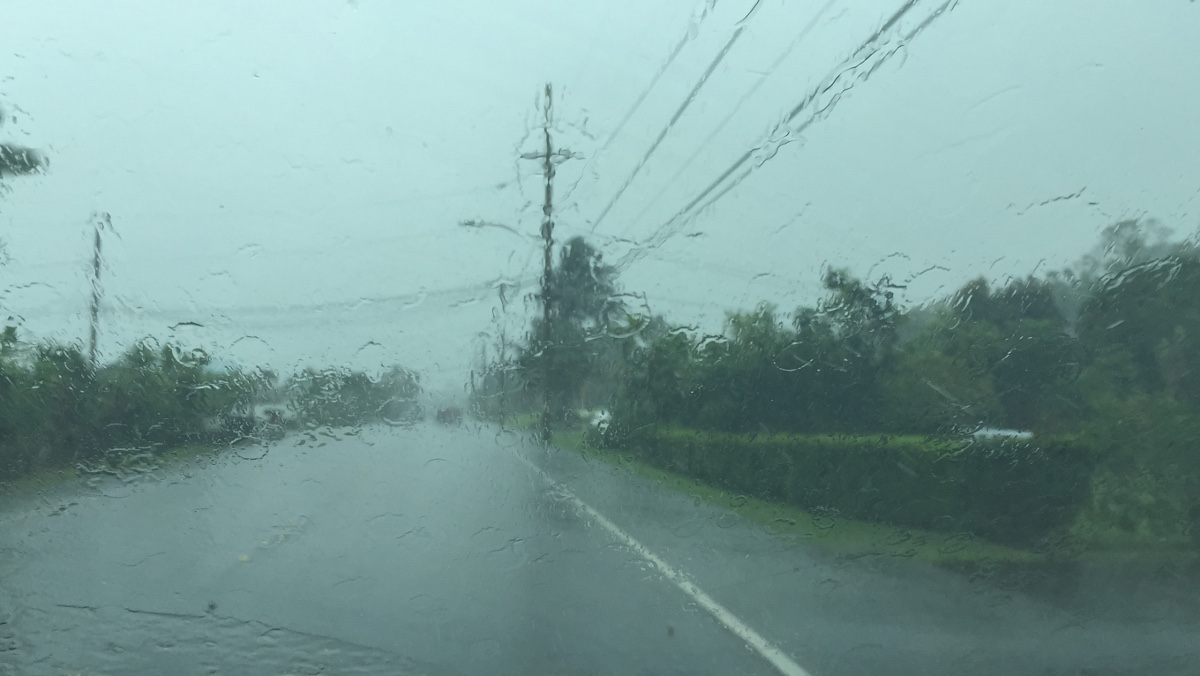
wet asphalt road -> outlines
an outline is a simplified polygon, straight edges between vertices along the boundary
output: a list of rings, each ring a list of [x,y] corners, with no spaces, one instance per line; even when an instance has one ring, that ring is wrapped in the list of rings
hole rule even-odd
[[[371,428],[299,446],[297,438],[139,475],[63,484],[38,493],[0,497],[0,674],[777,674],[779,670],[646,557],[657,557],[800,668],[812,674],[1200,674],[1200,591],[1191,579],[1152,580],[1140,574],[1072,569],[1013,584],[1005,576],[967,575],[891,558],[838,559],[816,547],[779,539],[723,510],[574,454],[533,448],[517,435],[478,425],[450,428],[429,424],[410,429]]]

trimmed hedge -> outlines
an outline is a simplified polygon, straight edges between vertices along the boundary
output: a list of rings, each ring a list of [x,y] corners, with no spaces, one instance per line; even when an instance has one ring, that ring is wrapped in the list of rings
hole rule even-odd
[[[1038,439],[1035,443],[1011,440],[982,442],[893,435],[742,435],[647,427],[630,434],[607,434],[606,446],[632,453],[649,464],[749,496],[793,504],[806,510],[904,526],[951,532],[966,532],[1004,544],[1033,547],[1063,529],[1088,498],[1092,458],[1087,449],[1072,439]]]

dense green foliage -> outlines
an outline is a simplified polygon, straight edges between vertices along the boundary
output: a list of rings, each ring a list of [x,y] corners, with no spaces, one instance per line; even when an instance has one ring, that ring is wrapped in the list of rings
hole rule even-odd
[[[38,151],[22,146],[6,142],[0,142],[0,177],[23,175],[34,173],[42,169],[46,161]],[[5,110],[0,109],[0,125],[3,125],[6,120]]]
[[[617,269],[604,263],[600,253],[579,236],[564,242],[545,293],[549,308],[549,322],[542,316],[533,320],[528,333],[518,346],[512,359],[484,365],[471,405],[481,415],[500,419],[502,411],[530,411],[540,409],[543,397],[554,422],[563,422],[574,409],[608,401],[617,384],[610,374],[619,368],[623,354],[623,341],[619,336],[630,331],[629,318],[616,284]]]
[[[1066,321],[1051,299],[1048,282],[1034,279],[1020,280],[994,292],[983,279],[974,281],[931,311],[905,314],[893,304],[889,280],[867,285],[843,271],[830,271],[824,280],[829,297],[817,306],[796,309],[790,326],[780,321],[774,308],[764,304],[750,312],[730,314],[723,336],[704,336],[675,332],[638,352],[616,407],[626,424],[671,423],[715,431],[872,432],[946,434],[988,426],[1050,431],[1061,426],[1061,400],[1078,369],[1080,341],[1069,336]],[[901,341],[902,327],[914,335]]]
[[[562,306],[589,308],[557,315],[552,331],[542,333],[539,319],[516,360],[488,365],[476,400],[484,412],[537,412],[543,365],[550,363],[547,391],[560,412],[571,407],[609,409],[612,417],[597,440],[613,450],[635,453],[651,464],[757,497],[893,524],[968,531],[1003,542],[1026,545],[1063,536],[1096,545],[1194,547],[1200,544],[1200,300],[1200,246],[1190,240],[1177,241],[1157,223],[1128,221],[1106,228],[1096,249],[1069,268],[995,283],[980,277],[921,307],[905,307],[896,300],[901,287],[887,278],[864,280],[841,268],[823,272],[824,298],[785,315],[768,303],[730,315],[717,336],[667,324],[662,318],[627,314],[617,298],[616,271],[599,264],[599,254],[577,241],[562,252],[558,295],[587,299]],[[622,311],[594,319],[603,307]]]
[[[619,440],[621,448],[660,468],[695,477],[723,489],[753,497],[792,504],[835,520],[839,516],[934,530],[965,532],[1006,544],[1033,546],[1063,529],[1087,498],[1092,457],[1073,440],[1040,441],[1037,445],[1018,440],[960,441],[918,436],[770,434],[746,435],[678,429],[644,428]]]
[[[732,488],[808,506],[826,504],[848,514],[908,525],[929,523],[924,496],[943,495],[952,526],[1011,543],[1065,531],[1064,513],[1077,512],[1072,533],[1133,542],[1200,543],[1200,344],[1200,251],[1190,242],[1149,241],[1154,225],[1129,222],[1109,227],[1097,252],[1070,269],[1011,281],[997,287],[980,278],[925,308],[898,307],[888,278],[866,283],[839,269],[824,274],[825,298],[814,306],[797,308],[786,323],[770,305],[730,314],[721,336],[671,330],[629,353],[605,441],[613,448],[634,449],[651,461]],[[893,491],[876,486],[888,503],[861,504],[862,481],[896,475],[895,443],[832,458],[830,447],[812,444],[813,435],[851,435],[855,439],[914,435],[956,443],[990,427],[1032,432],[1022,476],[988,467],[996,456],[977,445],[957,455],[954,467],[978,467],[979,474],[941,486],[970,486],[977,503],[956,502],[929,486]],[[901,462],[938,486],[949,475],[935,463],[922,468]],[[848,482],[813,492],[812,483],[831,469]],[[1078,491],[1080,467],[1090,468],[1088,491]],[[704,431],[704,436],[684,437],[675,427]],[[1042,503],[1022,496],[1034,489],[1044,491]]]
[[[291,378],[284,388],[288,402],[301,421],[309,425],[350,426],[379,421],[398,424],[410,421],[420,413],[415,400],[421,389],[416,373],[394,366],[380,378],[373,380],[364,373],[347,369],[306,370]]]
[[[113,363],[93,366],[77,346],[44,344],[31,349],[19,349],[15,329],[8,326],[0,335],[0,480],[13,478],[40,468],[117,461],[126,456],[151,453],[191,444],[221,444],[282,434],[288,426],[348,426],[380,421],[396,424],[411,421],[419,412],[415,401],[420,391],[417,374],[396,366],[376,379],[350,369],[305,370],[280,385],[271,373],[213,369],[209,355],[169,344],[159,347],[147,340],[133,346]]]
[[[186,351],[169,344],[156,349],[146,341],[134,346],[115,362],[94,368],[78,347],[47,344],[36,347],[30,355],[17,353],[14,329],[9,327],[0,341],[0,478],[11,477],[40,467],[101,460],[113,454],[150,451],[192,443],[229,440],[235,433],[220,423],[222,418],[249,404],[255,383],[243,374],[210,370],[210,358],[200,350]]]

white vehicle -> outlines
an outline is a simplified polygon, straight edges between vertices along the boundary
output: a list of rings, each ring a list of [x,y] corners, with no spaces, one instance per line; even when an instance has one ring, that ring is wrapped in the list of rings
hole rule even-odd
[[[606,429],[611,419],[611,412],[605,409],[593,410],[585,409],[581,409],[576,412],[579,419],[590,427],[602,430]]]
[[[1028,440],[1033,438],[1033,433],[1029,431],[1016,430],[1012,429],[988,428],[980,428],[972,433],[972,437],[977,440],[990,440],[1003,439]]]

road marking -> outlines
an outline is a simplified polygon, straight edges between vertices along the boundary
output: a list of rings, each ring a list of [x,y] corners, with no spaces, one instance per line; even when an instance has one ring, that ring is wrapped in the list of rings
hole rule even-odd
[[[540,467],[514,450],[514,455],[543,478],[553,488],[638,554],[651,563],[668,579],[727,628],[785,676],[812,676],[785,653],[775,646],[692,582],[682,573],[668,564],[637,540],[583,501],[562,484],[554,479]]]

